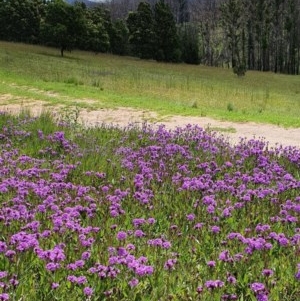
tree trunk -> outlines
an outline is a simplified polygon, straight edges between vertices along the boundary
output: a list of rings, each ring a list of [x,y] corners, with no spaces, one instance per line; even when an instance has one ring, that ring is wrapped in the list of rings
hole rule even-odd
[[[64,55],[64,52],[66,48],[65,46],[61,46],[61,57],[65,56]]]

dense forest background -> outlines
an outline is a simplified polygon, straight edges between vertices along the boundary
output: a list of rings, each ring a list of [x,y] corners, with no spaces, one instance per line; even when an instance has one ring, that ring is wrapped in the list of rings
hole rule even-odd
[[[135,0],[113,0],[99,3],[86,1],[80,2],[57,0],[0,0],[0,39],[10,41],[38,44],[59,47],[63,56],[65,50],[78,49],[100,52],[108,52],[119,55],[127,55],[136,56],[142,59],[154,59],[158,61],[173,62],[180,62],[232,68],[237,75],[242,75],[248,70],[270,71],[291,74],[299,74],[300,60],[300,0],[157,0],[150,0],[146,2]]]

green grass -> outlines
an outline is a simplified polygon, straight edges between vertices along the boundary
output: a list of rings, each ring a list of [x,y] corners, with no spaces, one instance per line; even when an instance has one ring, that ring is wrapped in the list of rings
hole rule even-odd
[[[292,76],[252,71],[248,71],[245,77],[239,78],[229,69],[225,69],[202,66],[193,66],[182,64],[166,64],[153,61],[143,61],[136,58],[115,56],[107,54],[96,55],[92,53],[76,51],[67,54],[62,59],[57,49],[13,43],[0,42],[0,90],[2,95],[7,93],[6,102],[20,102],[20,98],[25,99],[46,101],[51,105],[75,105],[91,109],[125,107],[131,107],[139,109],[155,111],[161,116],[177,115],[194,116],[206,116],[224,120],[237,121],[249,121],[275,124],[287,127],[300,127],[300,76]]]

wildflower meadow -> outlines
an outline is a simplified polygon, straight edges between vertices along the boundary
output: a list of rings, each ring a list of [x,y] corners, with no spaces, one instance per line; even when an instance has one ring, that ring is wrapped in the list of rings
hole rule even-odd
[[[66,120],[56,121],[48,112],[33,118],[27,111],[15,117],[2,112],[0,118],[0,300],[44,301],[51,300],[84,300],[153,301],[182,300],[299,301],[300,294],[300,149],[293,147],[270,147],[264,139],[241,140],[234,147],[221,136],[193,125],[168,131],[164,126],[155,128],[146,124],[139,128],[131,125],[124,129],[100,125],[94,128],[85,128]]]

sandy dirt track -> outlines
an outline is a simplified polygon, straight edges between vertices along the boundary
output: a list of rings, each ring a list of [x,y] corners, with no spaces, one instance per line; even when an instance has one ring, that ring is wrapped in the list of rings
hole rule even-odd
[[[218,132],[229,139],[233,144],[238,143],[240,139],[246,137],[247,139],[258,138],[263,138],[268,141],[270,146],[282,145],[283,146],[294,146],[300,148],[300,128],[286,129],[277,126],[265,124],[258,124],[250,122],[244,123],[237,123],[225,121],[220,121],[205,117],[196,117],[174,116],[163,118],[159,118],[155,112],[142,111],[129,108],[120,108],[116,109],[106,109],[91,111],[85,109],[81,109],[79,115],[79,121],[87,126],[93,126],[103,124],[125,127],[130,123],[140,125],[145,122],[154,124],[154,126],[164,124],[169,129],[174,129],[177,127],[183,127],[188,124],[197,125],[203,128],[209,128]],[[30,102],[20,105],[0,104],[0,110],[12,113],[17,113],[22,109],[27,108],[31,110],[32,114],[39,115],[45,108],[43,102]],[[52,112],[59,111],[59,108],[47,107]]]

